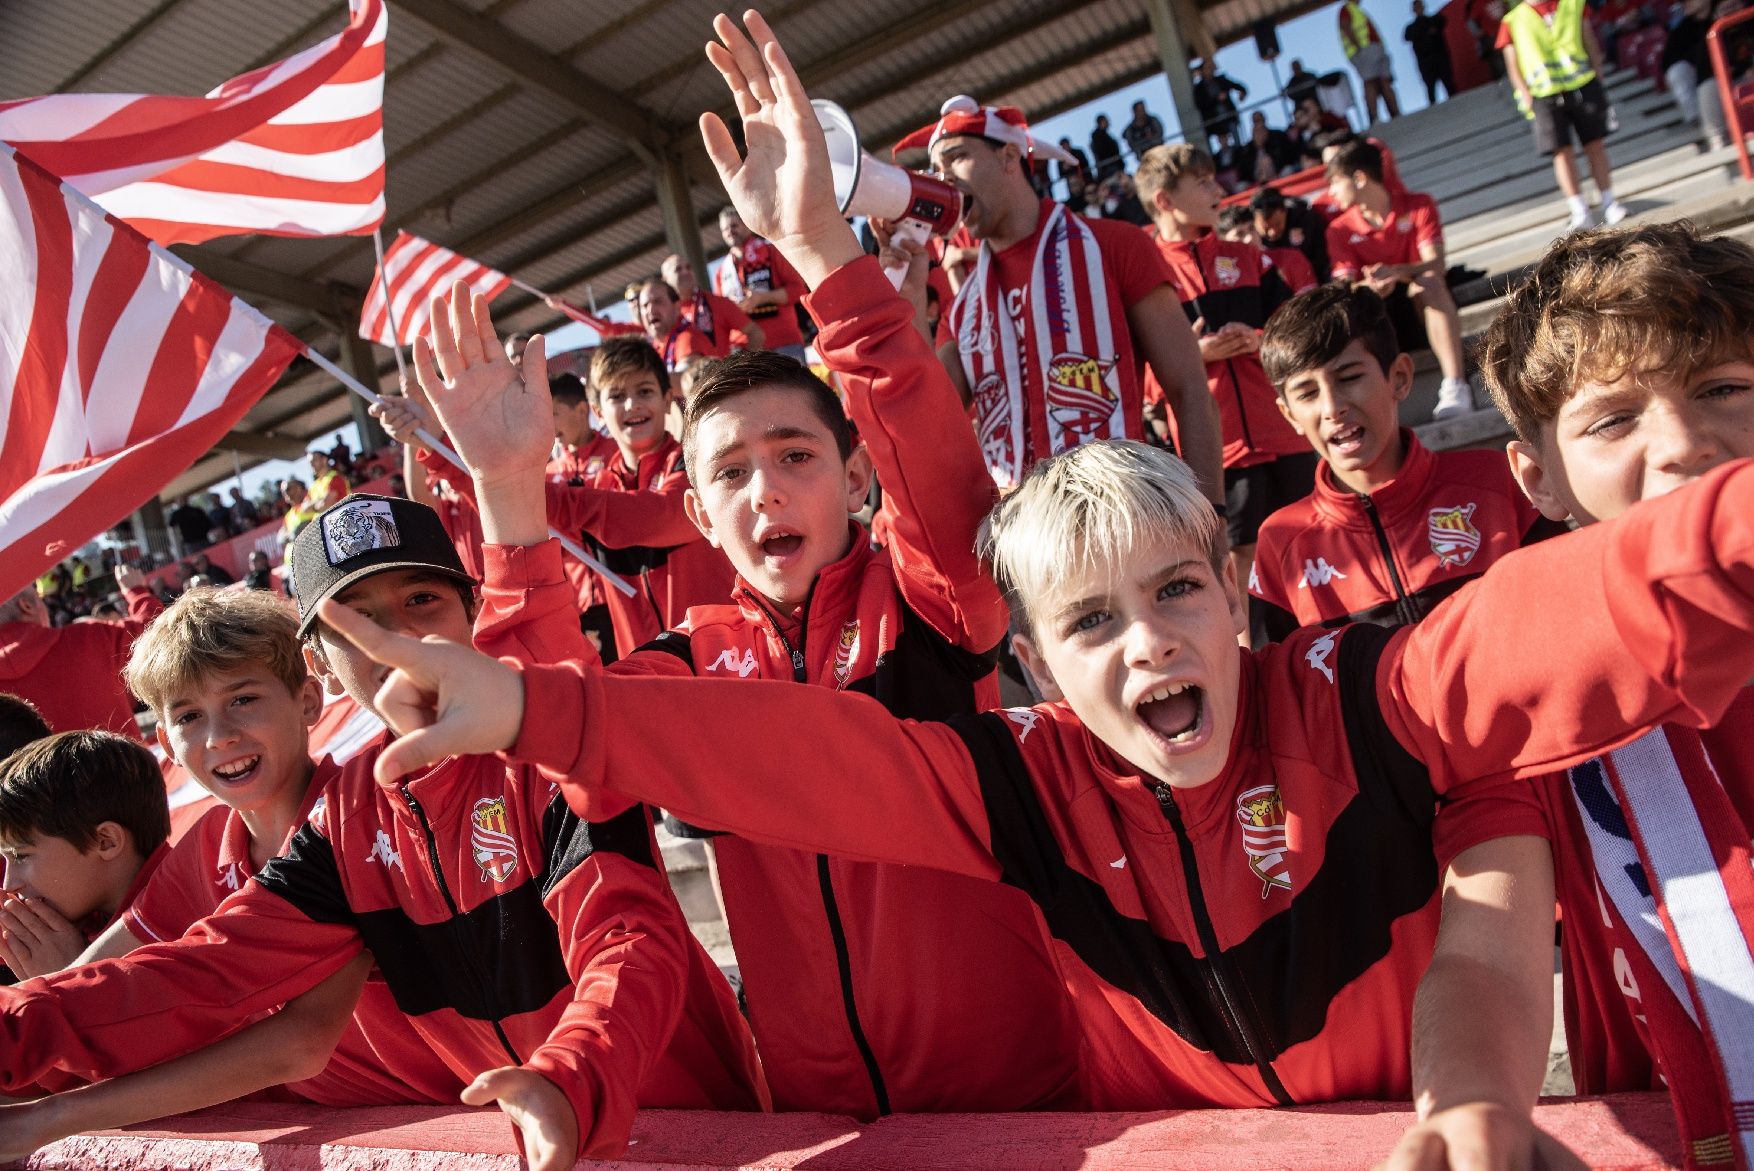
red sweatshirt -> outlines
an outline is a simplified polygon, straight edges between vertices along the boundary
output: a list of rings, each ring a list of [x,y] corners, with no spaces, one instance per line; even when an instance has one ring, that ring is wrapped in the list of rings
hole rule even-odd
[[[617,451],[617,445],[606,435],[594,433],[576,448],[563,447],[561,455],[550,461],[547,470],[548,482],[558,485],[583,486],[600,473]],[[582,613],[604,602],[602,578],[570,554],[563,551],[563,562],[568,578],[576,588],[578,609]]]
[[[466,1083],[445,1067],[398,1008],[381,971],[374,969],[364,986],[349,1023],[325,1069],[317,1077],[285,1087],[302,1099],[333,1105],[386,1105],[416,1102],[440,1105],[455,1103]],[[242,887],[256,870],[250,855],[251,834],[239,812],[217,804],[180,840],[122,918],[128,930],[143,943],[173,941],[214,911],[225,898]],[[317,764],[307,792],[306,810],[340,774],[340,767],[327,757]]]
[[[612,782],[696,822],[787,846],[940,869],[1016,884],[1038,902],[1057,941],[1056,960],[1078,1000],[1110,1010],[1106,1026],[1085,1015],[1087,1048],[1102,1055],[1097,1109],[1226,1106],[1407,1095],[1411,998],[1432,950],[1438,877],[1429,834],[1437,794],[1480,776],[1535,777],[1622,743],[1655,722],[1712,723],[1754,673],[1754,461],[1742,461],[1607,523],[1511,555],[1415,627],[1299,631],[1290,641],[1244,656],[1237,727],[1226,769],[1208,785],[1176,791],[1140,774],[1095,739],[1063,703],[929,724],[900,721],[867,699],[774,684],[617,678],[574,666],[526,668],[525,724],[510,757],[543,765],[575,796]],[[651,710],[689,710],[690,737],[622,737],[613,731]],[[855,785],[821,785],[822,777],[857,777]],[[785,729],[771,738],[749,735],[752,728]]]
[[[31,700],[54,732],[100,728],[138,740],[142,738],[133,714],[134,704],[121,679],[134,640],[164,606],[147,588],[125,591],[130,617],[121,621],[80,622],[57,628],[22,622],[0,623],[0,689]]]
[[[56,1067],[90,1079],[136,1069],[209,1042],[247,1018],[303,993],[368,947],[398,1003],[447,1071],[463,1082],[501,1065],[522,1063],[565,1091],[579,1118],[581,1157],[612,1157],[624,1148],[635,1105],[755,1109],[764,1099],[752,1045],[724,980],[690,935],[664,877],[643,811],[591,826],[569,813],[552,784],[528,768],[485,757],[453,758],[389,786],[374,782],[370,750],[349,762],[286,850],[179,941],[0,991],[0,1034],[9,1060],[0,1078],[8,1089]],[[569,590],[552,545],[534,551],[489,546],[487,591],[528,592],[543,608],[539,615],[501,608],[477,626],[476,645],[490,652],[537,658],[557,630],[578,633]]]
[[[1342,486],[1326,463],[1319,465],[1313,494],[1272,514],[1261,526],[1250,581],[1251,625],[1260,641],[1279,640],[1302,625],[1340,625],[1357,620],[1389,625],[1419,621],[1436,605],[1513,549],[1569,531],[1565,524],[1546,520],[1521,492],[1501,451],[1429,451],[1410,430],[1402,429],[1405,459],[1396,479],[1365,495]]]

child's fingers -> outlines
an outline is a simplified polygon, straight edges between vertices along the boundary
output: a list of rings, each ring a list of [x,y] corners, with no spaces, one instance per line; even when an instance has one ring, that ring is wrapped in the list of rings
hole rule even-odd
[[[324,623],[378,663],[401,669],[414,669],[424,662],[421,641],[385,629],[351,609],[330,599],[325,599],[318,604],[318,616]]]
[[[807,105],[808,96],[786,52],[761,14],[752,8],[745,13],[745,22],[760,50],[775,93],[783,100],[794,105]]]
[[[430,303],[427,339],[437,360],[437,370],[441,377],[427,384],[428,393],[436,396],[448,381],[452,381],[459,376],[464,366],[458,352],[455,333],[451,326],[447,301],[443,296],[433,297]]]
[[[699,125],[703,141],[708,154],[724,185],[729,188],[741,168],[742,159],[727,126],[717,114],[708,111],[700,116]]]
[[[414,397],[413,392],[418,391],[422,402],[428,401],[429,387],[442,387],[443,380],[437,365],[433,344],[424,336],[416,338],[413,345],[413,354],[416,379],[403,387],[410,397]]]
[[[16,910],[24,900],[13,900],[4,908],[0,908],[0,930],[10,944],[27,952],[34,950],[40,942],[33,927],[25,922]]]
[[[548,383],[546,360],[546,344],[545,335],[539,334],[531,338],[525,349],[522,360],[522,375],[526,387],[547,389]]]
[[[431,724],[434,719],[435,697],[432,691],[421,686],[403,670],[392,671],[374,697],[374,704],[380,716],[399,734],[406,734]]]
[[[378,756],[374,766],[375,777],[382,783],[391,784],[401,777],[421,771],[456,753],[446,743],[453,738],[435,727],[419,728],[398,737]]]
[[[717,42],[709,42],[705,48],[707,58],[719,73],[730,90],[740,118],[750,118],[759,112],[761,106],[751,90],[735,58],[725,46]],[[729,24],[728,18],[721,15],[715,22],[724,21]]]
[[[767,68],[757,47],[733,22],[727,20],[723,27],[715,21],[715,28],[742,74],[754,99],[763,107],[774,104],[774,94]],[[759,15],[750,10],[744,14],[746,25],[752,16],[759,22]]]
[[[473,294],[466,283],[458,281],[453,284],[447,299],[449,321],[455,340],[458,354],[462,364],[454,380],[462,371],[483,363],[486,359],[474,317],[473,304]]]
[[[494,361],[504,354],[502,343],[492,323],[488,299],[471,291],[469,295],[469,306],[476,343],[481,347],[482,361]]]

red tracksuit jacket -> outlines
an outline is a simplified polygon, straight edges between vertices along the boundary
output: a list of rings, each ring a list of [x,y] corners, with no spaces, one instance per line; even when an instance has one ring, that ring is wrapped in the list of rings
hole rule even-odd
[[[937,870],[861,862],[733,837],[715,839],[718,871],[750,1017],[776,1107],[873,1117],[890,1112],[999,1111],[1078,1106],[1078,1035],[1041,919],[1026,896],[997,885]],[[686,623],[611,668],[616,674],[790,681],[872,695],[894,714],[929,719],[976,711],[981,688],[991,691],[995,646],[1007,631],[1007,607],[973,555],[973,534],[996,494],[954,391],[873,257],[832,273],[806,302],[821,326],[816,345],[847,391],[847,402],[886,487],[894,525],[888,550],[873,552],[864,528],[852,524],[850,552],[821,572],[801,610],[784,614],[740,582],[732,604],[691,608]],[[855,783],[851,775],[805,770],[825,789]],[[612,799],[580,807],[592,818],[625,806]]]
[[[8,1057],[3,1077],[7,1090],[57,1067],[91,1080],[142,1067],[209,1042],[251,1015],[293,999],[368,947],[400,1007],[446,1068],[463,1082],[498,1066],[523,1063],[565,1091],[579,1118],[581,1156],[610,1158],[624,1148],[635,1105],[756,1109],[764,1100],[752,1045],[724,980],[690,935],[658,862],[643,809],[606,823],[588,826],[569,811],[550,782],[529,769],[484,756],[453,758],[387,787],[372,780],[374,750],[350,760],[286,850],[178,942],[144,947],[125,957],[0,990],[0,1032]],[[544,603],[541,615],[499,605],[478,624],[477,644],[487,651],[540,659],[555,630],[577,632],[575,611],[555,546],[535,550],[488,546],[488,591],[530,594]]]
[[[149,589],[139,588],[125,592],[130,617],[125,621],[80,622],[56,629],[23,622],[0,624],[0,689],[31,700],[54,732],[99,728],[140,740],[141,734],[133,713],[133,701],[120,677],[135,639],[164,606]]]
[[[1370,494],[1354,493],[1336,480],[1328,464],[1319,465],[1313,494],[1271,515],[1261,526],[1250,581],[1251,626],[1259,641],[1281,640],[1301,625],[1335,626],[1357,621],[1391,625],[1419,621],[1440,602],[1513,549],[1569,531],[1566,524],[1546,520],[1521,492],[1501,451],[1429,451],[1405,428],[1406,459],[1397,478]]]
[[[510,756],[546,766],[571,791],[615,783],[694,821],[781,844],[964,873],[1017,885],[1037,902],[1057,940],[1056,961],[1080,1001],[1109,1008],[1106,1026],[1086,1012],[1087,1048],[1107,1055],[1097,1108],[1236,1106],[1407,1095],[1411,999],[1433,944],[1438,876],[1429,833],[1437,794],[1478,776],[1538,776],[1624,742],[1655,722],[1712,723],[1754,672],[1754,461],[1743,461],[1609,522],[1511,555],[1415,627],[1309,630],[1245,658],[1236,735],[1225,772],[1198,790],[1170,791],[1115,757],[1060,703],[923,725],[898,720],[865,698],[772,684],[618,678],[575,666],[527,668],[525,726]],[[690,710],[694,735],[666,738],[615,735],[639,711]],[[856,784],[822,785],[819,777],[856,777]]]

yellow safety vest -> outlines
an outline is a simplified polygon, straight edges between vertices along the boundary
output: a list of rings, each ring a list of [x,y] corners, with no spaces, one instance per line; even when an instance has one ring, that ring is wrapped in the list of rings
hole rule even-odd
[[[1341,12],[1343,37],[1343,47],[1349,60],[1353,58],[1360,49],[1371,42],[1371,22],[1359,3],[1346,2],[1342,6]]]
[[[1535,11],[1531,2],[1522,3],[1505,15],[1504,20],[1509,27],[1519,69],[1533,97],[1542,98],[1578,89],[1597,77],[1585,44],[1583,26],[1584,0],[1561,0],[1550,23]]]

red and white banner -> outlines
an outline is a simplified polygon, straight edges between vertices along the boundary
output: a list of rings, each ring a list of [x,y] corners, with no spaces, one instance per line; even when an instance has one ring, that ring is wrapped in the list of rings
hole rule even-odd
[[[391,348],[408,345],[425,331],[432,299],[446,292],[460,279],[474,291],[491,300],[512,284],[512,277],[407,232],[400,232],[384,255],[383,269],[374,279],[363,304],[359,337]]]
[[[93,536],[119,521],[210,450],[274,382],[303,347],[297,339],[171,254],[149,242],[0,142],[0,257],[7,257],[5,280],[0,282],[0,599],[10,596]]]
[[[384,0],[356,0],[345,31],[286,60],[230,79],[203,97],[126,94],[60,94],[0,103],[0,137],[158,243],[194,243],[239,232],[313,237],[371,232],[383,220],[385,165],[381,131],[387,15]]]

